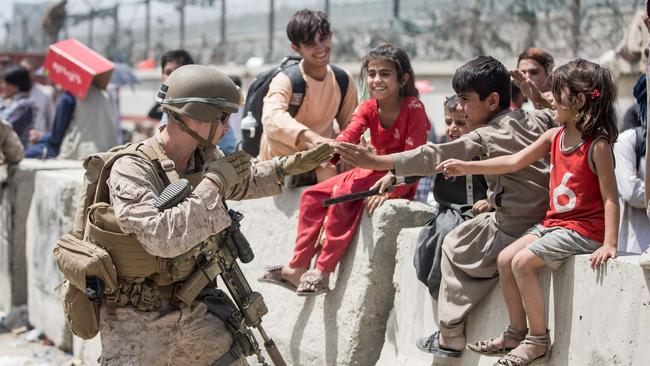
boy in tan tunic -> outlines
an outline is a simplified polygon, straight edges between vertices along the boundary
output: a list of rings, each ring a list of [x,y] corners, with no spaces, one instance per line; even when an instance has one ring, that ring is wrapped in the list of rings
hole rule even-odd
[[[510,174],[485,176],[488,186],[488,199],[495,211],[481,214],[459,226],[448,234],[443,243],[442,278],[439,294],[438,311],[439,331],[417,341],[417,346],[422,350],[444,357],[460,357],[461,350],[465,347],[464,324],[467,314],[489,291],[499,281],[496,260],[500,251],[519,237],[530,227],[543,218],[548,204],[548,161],[540,161],[523,170]],[[509,111],[510,97],[510,78],[507,68],[494,58],[482,56],[467,63],[457,70],[452,81],[454,89],[460,98],[460,108],[469,124],[487,124],[447,144],[430,144],[408,151],[385,156],[376,156],[371,152],[350,144],[339,143],[336,151],[347,162],[353,165],[371,169],[393,169],[397,176],[425,176],[435,174],[436,165],[448,158],[469,160],[477,156],[484,159],[510,154],[519,151],[533,142],[554,124],[549,111]],[[387,175],[374,185],[382,191],[395,182],[395,176]]]

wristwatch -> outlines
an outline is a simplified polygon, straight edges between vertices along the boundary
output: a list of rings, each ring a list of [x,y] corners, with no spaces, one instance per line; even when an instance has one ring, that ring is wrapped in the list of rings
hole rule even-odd
[[[394,169],[389,170],[389,172],[391,176],[395,181],[394,185],[400,185],[405,183],[405,177],[395,175],[395,173]]]

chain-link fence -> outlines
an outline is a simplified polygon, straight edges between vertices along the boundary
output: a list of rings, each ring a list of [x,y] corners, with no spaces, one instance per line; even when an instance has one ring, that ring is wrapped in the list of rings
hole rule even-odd
[[[275,0],[273,37],[269,37],[270,20],[269,13],[271,0],[225,0],[227,9],[236,5],[240,11],[227,10],[225,42],[221,42],[220,5],[214,0],[211,7],[187,6],[183,45],[202,63],[244,62],[251,57],[263,57],[268,62],[276,62],[291,51],[285,33],[286,22],[295,11],[304,7],[323,9],[328,6],[334,31],[334,61],[359,61],[369,48],[383,42],[392,42],[407,50],[414,60],[464,60],[480,54],[490,54],[498,58],[512,58],[527,46],[539,46],[560,58],[583,57],[596,57],[616,46],[634,13],[642,8],[643,0],[332,0],[315,0],[301,1]],[[120,7],[117,37],[111,19],[95,19],[92,47],[112,58],[133,63],[143,57],[145,48],[144,11],[133,2],[125,0]],[[168,11],[152,16],[150,46],[156,58],[165,50],[180,47],[179,14],[173,4],[151,1],[152,7],[167,7]],[[19,33],[26,20],[15,20],[12,37],[4,46],[19,51],[43,51],[46,45],[41,42],[47,37],[38,36],[38,27],[29,26],[28,35],[22,38]],[[86,42],[87,22],[73,25],[68,23],[67,34]]]

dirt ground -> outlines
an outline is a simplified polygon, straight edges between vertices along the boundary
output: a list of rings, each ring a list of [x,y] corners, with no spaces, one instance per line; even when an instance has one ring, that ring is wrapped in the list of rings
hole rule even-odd
[[[71,355],[64,352],[55,347],[44,344],[42,340],[34,342],[30,342],[25,339],[26,333],[17,336],[10,333],[0,333],[0,366],[69,366],[78,364]]]

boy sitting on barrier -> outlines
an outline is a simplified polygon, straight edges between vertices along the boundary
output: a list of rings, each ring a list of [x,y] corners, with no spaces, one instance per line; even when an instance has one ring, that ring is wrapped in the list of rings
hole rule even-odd
[[[489,211],[491,207],[486,198],[487,184],[483,175],[472,175],[460,176],[450,180],[440,173],[432,177],[426,177],[434,179],[433,186],[433,197],[439,206],[438,213],[429,220],[420,232],[414,256],[414,264],[418,279],[427,286],[432,297],[437,301],[441,278],[441,268],[442,246],[445,236],[457,226],[481,213]],[[445,114],[445,133],[448,142],[452,142],[475,129],[484,126],[471,124],[463,118],[463,113],[458,109],[459,103],[459,97],[455,95],[447,98],[444,104]],[[421,185],[426,178],[419,180]]]

